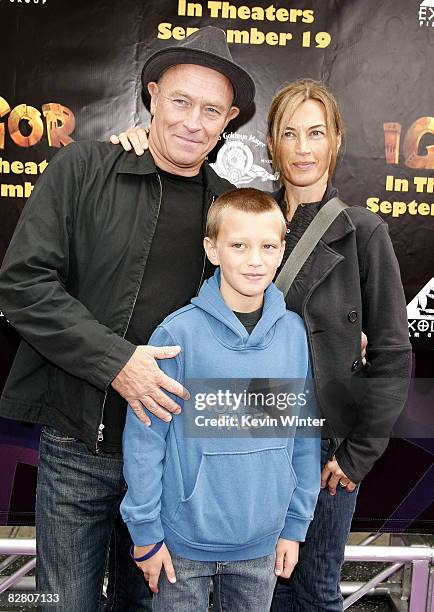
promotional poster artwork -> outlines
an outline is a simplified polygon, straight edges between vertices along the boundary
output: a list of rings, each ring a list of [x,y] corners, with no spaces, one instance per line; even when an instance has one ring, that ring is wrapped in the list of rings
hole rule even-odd
[[[217,173],[239,186],[254,186],[268,191],[277,187],[266,144],[266,113],[273,95],[286,83],[302,76],[324,80],[336,95],[343,112],[346,130],[335,181],[342,199],[350,205],[364,206],[387,221],[400,266],[407,304],[409,335],[414,350],[413,385],[405,414],[426,428],[427,438],[394,439],[361,489],[354,528],[431,531],[434,518],[430,492],[434,488],[433,451],[433,425],[424,421],[428,406],[434,406],[434,390],[428,381],[434,378],[434,101],[431,74],[434,55],[434,0],[294,0],[262,2],[256,0],[202,1],[172,0],[125,0],[121,3],[104,0],[0,0],[3,30],[0,90],[0,261],[4,255],[21,212],[36,183],[57,151],[72,141],[87,139],[105,140],[128,127],[150,122],[141,95],[140,71],[149,50],[165,47],[208,24],[224,29],[234,60],[246,67],[255,79],[257,93],[254,107],[229,124],[211,158]],[[0,523],[32,524],[39,427],[4,420],[0,420]],[[0,388],[5,381],[20,338],[0,311]]]

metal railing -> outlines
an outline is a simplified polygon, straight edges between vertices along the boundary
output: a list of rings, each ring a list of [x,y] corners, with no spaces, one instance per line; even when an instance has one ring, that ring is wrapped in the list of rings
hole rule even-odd
[[[383,569],[374,577],[363,583],[342,583],[342,591],[344,595],[350,593],[344,600],[344,609],[347,609],[366,594],[389,594],[402,603],[399,609],[411,612],[434,612],[434,547],[426,546],[369,546],[379,536],[375,534],[365,539],[360,546],[346,545],[345,554],[345,561],[360,562],[381,562],[391,563],[389,567]],[[22,556],[31,556],[31,559],[11,575],[0,579],[0,594],[9,589],[35,590],[35,580],[25,575],[35,567],[36,561],[36,539],[0,539],[0,555],[9,555],[0,564],[0,571],[3,571]],[[399,589],[399,584],[383,582],[403,568],[411,566],[409,597],[407,602],[407,595]]]

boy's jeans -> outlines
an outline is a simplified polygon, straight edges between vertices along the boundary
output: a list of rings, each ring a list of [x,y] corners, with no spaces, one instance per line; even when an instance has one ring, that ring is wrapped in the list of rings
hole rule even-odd
[[[348,538],[359,486],[352,494],[338,486],[334,497],[330,495],[328,488],[321,490],[315,510],[314,518],[308,530],[305,543],[300,547],[299,561],[290,579],[279,579],[276,586],[271,612],[341,612],[343,608],[342,597],[339,586],[341,567],[344,557],[344,551]],[[328,441],[322,441],[322,466],[327,462]]]
[[[251,560],[239,561],[212,562],[194,561],[171,554],[177,580],[176,584],[169,584],[163,567],[158,584],[159,593],[154,596],[153,607],[153,612],[208,612],[210,578],[213,582],[213,612],[268,612],[270,607],[276,578],[274,573],[275,553],[271,555]]]
[[[119,515],[119,506],[126,489],[122,471],[122,454],[105,454],[93,455],[82,442],[64,435],[53,428],[45,427],[41,435],[36,507],[37,571],[37,590],[42,593],[59,594],[58,604],[46,609],[73,612],[97,612],[99,608],[104,573],[110,541],[108,602],[105,609],[124,612],[149,611],[153,608],[151,595],[142,573],[128,556],[131,543],[128,532]]]

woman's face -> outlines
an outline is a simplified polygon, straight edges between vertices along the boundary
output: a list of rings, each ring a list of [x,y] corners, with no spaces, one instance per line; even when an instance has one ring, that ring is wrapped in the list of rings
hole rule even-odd
[[[280,152],[280,158],[281,178],[293,185],[299,187],[313,187],[316,183],[321,184],[327,182],[331,158],[331,147],[326,125],[326,113],[323,105],[316,100],[308,99],[299,105],[286,126],[282,140]],[[340,143],[340,138],[338,138],[338,148]]]

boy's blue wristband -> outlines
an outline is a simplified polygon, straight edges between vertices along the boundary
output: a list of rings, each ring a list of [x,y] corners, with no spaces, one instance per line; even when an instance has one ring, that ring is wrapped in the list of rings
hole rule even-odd
[[[146,560],[150,558],[158,552],[162,546],[164,542],[164,540],[159,542],[150,550],[150,551],[143,556],[138,558],[134,557],[134,544],[131,546],[130,551],[130,555],[133,560],[137,562],[141,562]]]

